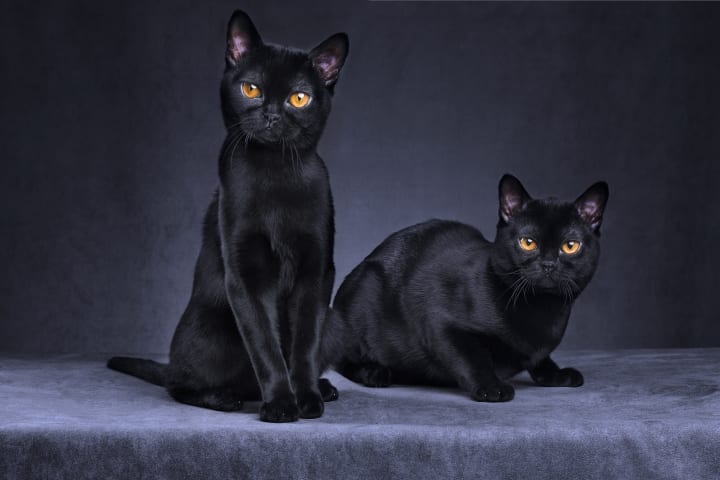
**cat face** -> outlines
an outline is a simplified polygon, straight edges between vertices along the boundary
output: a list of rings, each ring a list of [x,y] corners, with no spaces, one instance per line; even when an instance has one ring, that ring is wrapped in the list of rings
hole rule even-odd
[[[348,52],[348,37],[343,33],[333,35],[308,53],[264,44],[249,17],[243,11],[236,11],[230,19],[227,35],[226,69],[221,86],[223,117],[229,134],[242,139],[246,144],[251,142],[272,148],[293,150],[304,150],[315,146],[318,142],[329,113],[333,89]]]
[[[605,182],[595,183],[572,203],[532,199],[518,180],[510,175],[504,175],[499,184],[500,214],[495,244],[496,249],[493,259],[493,268],[513,288],[547,292],[574,298],[581,292],[590,280],[596,268],[600,253],[599,242],[599,230],[610,190]]]

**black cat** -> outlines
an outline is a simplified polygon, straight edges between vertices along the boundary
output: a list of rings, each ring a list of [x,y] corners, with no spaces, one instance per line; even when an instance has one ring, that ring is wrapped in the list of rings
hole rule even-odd
[[[260,418],[265,421],[284,422],[322,416],[325,401],[337,399],[337,391],[326,379],[320,379],[318,348],[334,280],[333,250],[334,234],[333,205],[326,166],[315,151],[331,107],[331,95],[350,46],[346,34],[335,34],[308,53],[264,44],[247,14],[237,10],[230,19],[227,34],[226,68],[221,85],[222,110],[227,133],[219,161],[219,187],[205,217],[202,246],[196,266],[191,298],[172,339],[169,365],[118,356],[107,363],[109,367],[166,387],[171,396],[180,402],[223,411],[241,410],[243,400],[262,399]]]
[[[533,200],[515,177],[506,174],[499,183],[500,215],[495,242],[489,242],[473,227],[456,222],[433,220],[404,229],[390,236],[350,273],[337,292],[323,342],[324,358],[344,375],[367,386],[382,387],[392,382],[459,386],[479,401],[507,401],[513,398],[515,389],[504,381],[526,368],[538,385],[578,387],[583,384],[583,376],[575,369],[558,367],[549,356],[562,339],[573,303],[593,276],[599,257],[599,230],[609,191],[605,182],[595,183],[573,203],[559,203],[553,200]]]

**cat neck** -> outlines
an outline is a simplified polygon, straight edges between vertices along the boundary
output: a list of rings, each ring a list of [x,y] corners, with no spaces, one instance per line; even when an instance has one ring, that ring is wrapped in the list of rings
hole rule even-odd
[[[296,175],[309,165],[316,163],[318,157],[314,146],[306,149],[298,149],[285,145],[266,145],[251,141],[246,142],[232,135],[228,135],[225,140],[220,158],[220,165],[221,171],[227,171],[241,166],[255,171],[284,176],[289,175]]]
[[[493,269],[490,261],[487,265],[487,276],[492,289],[496,309],[503,321],[503,326],[513,332],[514,337],[521,338],[534,348],[545,348],[554,349],[561,340],[566,328],[574,300],[559,292],[533,289],[531,286],[515,289],[511,287],[516,280],[520,286],[520,280],[513,276],[503,278],[502,274],[496,273]]]

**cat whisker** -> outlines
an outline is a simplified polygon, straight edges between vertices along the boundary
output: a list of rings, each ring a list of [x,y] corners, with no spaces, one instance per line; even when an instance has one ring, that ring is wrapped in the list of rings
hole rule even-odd
[[[293,143],[291,146],[295,152],[295,156],[297,160],[298,171],[300,171],[302,166],[299,151],[297,150],[297,146]]]
[[[529,280],[528,283],[523,291],[523,298],[527,303],[527,299],[526,295],[528,288],[527,288],[528,286],[534,296],[535,293],[534,290],[534,282],[531,280]]]
[[[511,276],[516,275],[522,272],[522,269],[520,268],[513,270],[512,271],[503,273],[495,272],[494,273],[499,276]]]
[[[566,304],[571,304],[573,301],[575,296],[574,292],[579,289],[577,283],[573,279],[566,275],[563,275],[559,280],[559,286],[562,292],[565,299]]]
[[[247,133],[245,134],[244,145],[244,151],[247,151],[249,143],[252,139],[252,133]]]
[[[513,307],[516,308],[518,299],[519,301],[521,294],[526,302],[526,299],[525,294],[528,283],[529,282],[527,278],[524,278],[523,281],[518,288],[518,293],[515,297],[514,304],[513,302]]]
[[[224,158],[226,156],[229,149],[232,149],[230,160],[232,168],[232,157],[234,154],[234,149],[238,142],[241,134],[237,133],[230,132],[224,143],[222,149],[221,154]]]
[[[295,174],[299,174],[299,155],[298,155],[293,143],[291,143],[290,146],[292,154],[293,170]]]
[[[235,139],[230,157],[230,169],[232,172],[234,164],[234,159],[235,151],[238,145],[242,139],[242,132],[241,132],[236,139]]]
[[[525,294],[527,287],[530,282],[526,277],[521,277],[510,286],[513,290],[506,304],[506,311],[510,306],[511,303],[513,308],[516,308],[517,301],[522,294],[526,302],[527,300]]]
[[[523,277],[518,277],[512,284],[501,293],[501,296],[506,294],[509,291],[514,289],[518,284],[520,282],[523,280]]]
[[[241,120],[239,120],[239,121],[235,123],[228,126],[227,129],[228,131],[241,126],[244,122]]]
[[[299,153],[297,150],[295,143],[288,140],[287,143],[290,152],[290,156],[291,166],[293,171],[297,176],[300,172],[301,166]]]
[[[284,162],[285,160],[285,151],[287,147],[289,157],[289,162],[293,173],[296,173],[294,157],[294,152],[292,148],[292,144],[289,141],[285,136],[281,136],[280,141],[282,154],[281,155]]]

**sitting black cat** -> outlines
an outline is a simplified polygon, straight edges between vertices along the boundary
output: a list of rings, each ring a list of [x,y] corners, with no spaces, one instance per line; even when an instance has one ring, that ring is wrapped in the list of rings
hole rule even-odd
[[[166,387],[171,396],[183,403],[224,411],[241,409],[243,400],[262,399],[260,418],[265,421],[282,422],[322,416],[325,401],[337,398],[337,392],[327,380],[318,380],[320,372],[318,349],[334,280],[333,250],[334,232],[333,205],[326,167],[315,150],[330,111],[333,89],[348,52],[347,35],[335,34],[308,53],[264,44],[247,14],[237,10],[230,20],[227,33],[226,68],[221,86],[222,110],[227,133],[219,161],[219,187],[205,217],[201,250],[196,265],[191,298],[172,339],[169,365],[118,356],[109,361],[108,366]]]
[[[598,237],[603,213],[608,197],[608,185],[603,182],[595,183],[573,203],[532,199],[514,176],[505,175],[499,183],[500,215],[495,242],[489,242],[473,227],[456,222],[433,220],[404,229],[390,236],[350,273],[338,290],[323,342],[325,360],[350,379],[368,386],[381,387],[393,383],[447,385],[459,386],[479,401],[508,401],[514,397],[514,388],[504,380],[526,368],[538,385],[578,387],[583,384],[583,376],[575,369],[558,367],[549,356],[562,339],[573,303],[592,278],[600,253]]]

